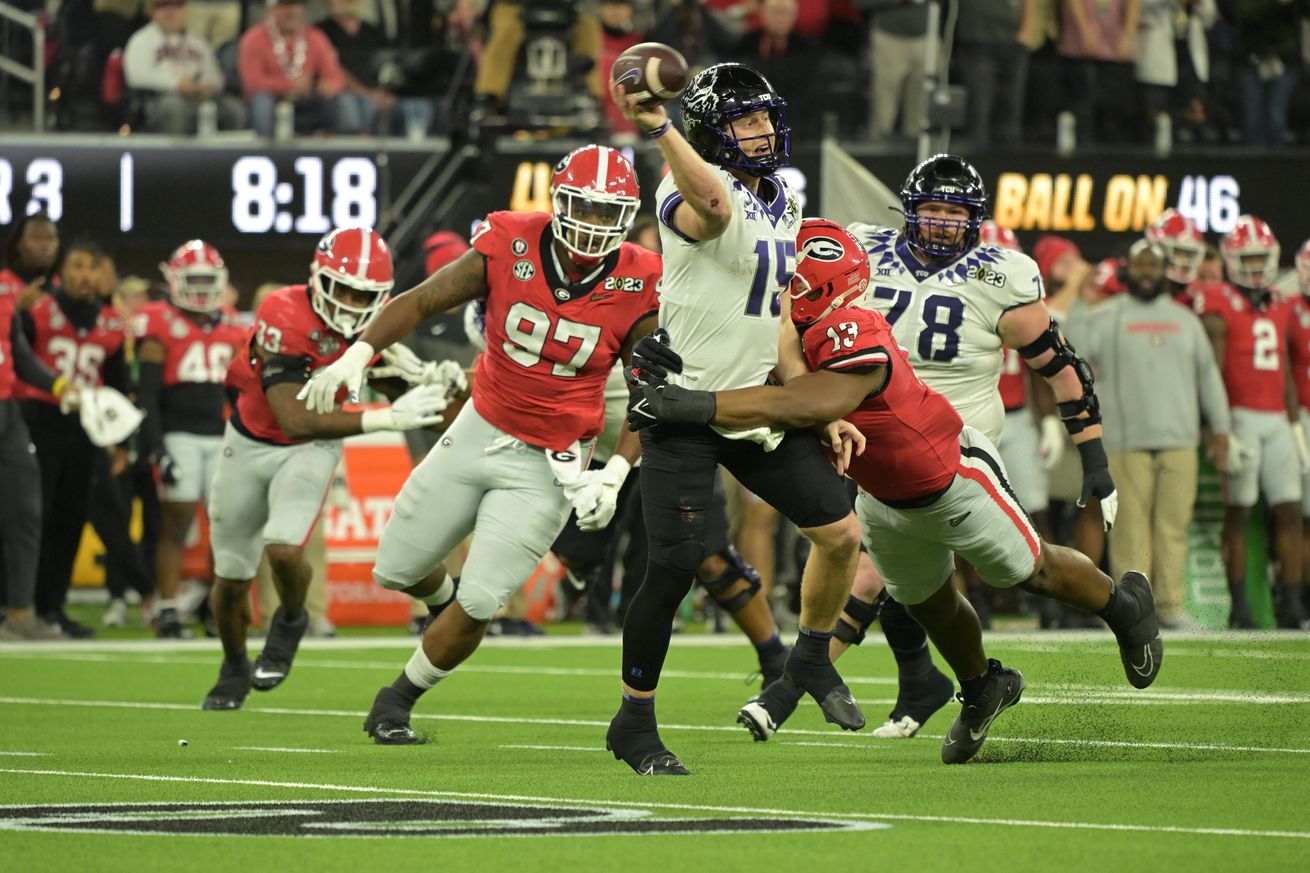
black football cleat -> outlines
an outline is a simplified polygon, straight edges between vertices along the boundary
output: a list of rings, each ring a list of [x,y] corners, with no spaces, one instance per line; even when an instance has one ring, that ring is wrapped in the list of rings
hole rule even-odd
[[[427,743],[426,738],[420,736],[413,731],[410,725],[411,712],[400,699],[399,693],[389,686],[384,686],[377,694],[363,726],[364,731],[371,736],[376,744],[385,745],[411,745]]]
[[[873,736],[877,738],[906,739],[914,737],[932,715],[937,712],[953,699],[955,691],[954,682],[933,665],[929,671],[919,676],[901,678],[896,702],[886,722],[873,730]]]
[[[251,677],[251,686],[257,691],[268,691],[280,685],[288,675],[299,644],[308,627],[308,612],[303,610],[297,620],[287,621],[284,617],[283,607],[278,607],[270,621],[264,647],[255,661]]]
[[[1122,622],[1120,627],[1110,627],[1117,639],[1126,677],[1133,687],[1143,689],[1150,686],[1158,674],[1163,658],[1163,642],[1160,638],[1156,616],[1154,596],[1147,578],[1142,573],[1130,572],[1125,574],[1118,587],[1118,595],[1129,597],[1136,603],[1136,610],[1132,618]]]
[[[193,632],[179,621],[175,610],[171,609],[161,610],[157,623],[156,634],[157,639],[190,639],[194,638]]]
[[[837,725],[844,730],[861,730],[865,725],[865,719],[853,696],[830,661],[825,659],[822,664],[803,661],[794,647],[788,659],[785,676],[817,701],[826,721]]]
[[[1279,585],[1275,587],[1275,626],[1279,629],[1300,629],[1305,621],[1302,600],[1302,586]]]
[[[748,730],[756,742],[763,742],[771,738],[794,711],[804,693],[802,689],[788,678],[784,677],[765,686],[760,694],[752,698],[739,710],[736,721]]]
[[[243,658],[239,661],[232,661],[225,659],[220,668],[219,680],[209,692],[202,704],[202,710],[213,711],[235,710],[240,709],[251,688],[251,663],[248,658]]]
[[[607,730],[605,748],[613,754],[615,758],[628,764],[640,776],[688,776],[692,773],[682,763],[677,756],[665,747],[659,737],[658,730],[636,731],[619,728],[618,723],[620,716],[616,716]]]
[[[960,713],[948,731],[942,746],[942,761],[947,764],[961,764],[970,760],[981,748],[993,721],[1001,712],[1019,702],[1024,686],[1023,674],[1012,668],[1006,668],[996,659],[989,659],[987,684],[974,698],[966,698],[963,693],[956,695],[962,704]]]

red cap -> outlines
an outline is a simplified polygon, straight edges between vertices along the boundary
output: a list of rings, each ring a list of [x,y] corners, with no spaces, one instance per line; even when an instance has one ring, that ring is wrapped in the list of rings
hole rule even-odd
[[[471,247],[459,234],[452,231],[440,231],[431,235],[424,241],[423,246],[426,273],[430,276],[449,263],[455,260]]]
[[[1069,239],[1051,235],[1045,235],[1039,239],[1033,249],[1032,257],[1036,262],[1043,278],[1049,277],[1051,268],[1058,259],[1067,254],[1072,254],[1081,258],[1081,253],[1077,245]]]

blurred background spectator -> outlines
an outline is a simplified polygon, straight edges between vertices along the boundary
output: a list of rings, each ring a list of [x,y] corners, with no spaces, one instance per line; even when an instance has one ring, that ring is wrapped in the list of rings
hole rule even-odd
[[[869,19],[870,51],[872,62],[871,89],[873,102],[870,133],[874,140],[886,140],[892,135],[899,117],[901,134],[906,137],[917,136],[922,125],[922,97],[928,12],[925,5],[911,0],[862,0],[859,4]]]
[[[1300,24],[1307,11],[1306,0],[1230,0],[1236,33],[1234,60],[1241,112],[1242,140],[1248,146],[1282,146],[1287,140],[1289,106],[1301,63],[1300,52],[1302,36]]]
[[[1064,62],[1068,105],[1076,119],[1078,141],[1083,143],[1124,141],[1129,127],[1128,117],[1122,108],[1133,105],[1133,63],[1142,0],[1064,0],[1058,49]]]
[[[265,20],[247,30],[240,40],[238,64],[243,91],[248,102],[252,125],[258,136],[273,138],[278,104],[290,105],[295,132],[303,133],[324,129],[340,133],[359,131],[359,126],[347,127],[353,120],[339,99],[345,87],[345,78],[331,43],[321,30],[305,22],[303,0],[270,0]]]
[[[1209,49],[1205,32],[1217,21],[1218,11],[1215,0],[1142,0],[1141,19],[1136,50],[1135,73],[1142,100],[1144,125],[1149,130],[1161,112],[1169,115],[1182,140],[1199,138],[1206,122],[1205,87],[1210,78]]]
[[[969,142],[975,148],[989,146],[994,140],[1000,144],[1011,144],[1019,140],[1028,68],[1028,43],[1036,26],[1036,0],[994,0],[984,3],[961,3],[955,34],[955,50],[959,81],[969,89],[967,134]]]

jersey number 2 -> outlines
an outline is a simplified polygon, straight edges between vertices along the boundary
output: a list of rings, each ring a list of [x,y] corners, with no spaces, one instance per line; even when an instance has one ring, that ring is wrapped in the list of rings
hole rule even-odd
[[[922,317],[924,325],[918,336],[917,351],[920,359],[938,362],[948,362],[955,359],[959,352],[959,332],[964,316],[964,302],[958,298],[945,295],[930,295],[924,301]],[[873,291],[874,298],[891,301],[892,305],[886,316],[888,323],[894,325],[907,309],[912,299],[911,291],[876,285]]]
[[[602,331],[600,327],[559,319],[551,331],[551,319],[548,314],[523,302],[517,302],[509,310],[505,324],[506,340],[503,344],[504,352],[519,365],[529,368],[540,362],[548,334],[556,342],[567,345],[572,339],[582,340],[569,362],[555,362],[552,367],[552,375],[572,377],[586,364],[599,342]]]
[[[1271,320],[1264,318],[1258,318],[1253,323],[1254,341],[1254,369],[1262,371],[1275,371],[1279,369],[1278,338],[1276,327]]]

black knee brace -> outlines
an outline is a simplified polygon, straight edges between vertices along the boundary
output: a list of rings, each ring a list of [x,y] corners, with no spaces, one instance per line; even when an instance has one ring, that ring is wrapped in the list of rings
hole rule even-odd
[[[884,589],[877,596],[873,603],[866,603],[852,596],[848,596],[848,601],[834,631],[834,637],[850,645],[859,645],[865,637],[868,629],[879,617],[884,603],[889,597]],[[846,621],[847,617],[856,621],[859,626],[853,626]]]
[[[711,580],[700,580],[702,585],[718,605],[729,613],[734,613],[744,608],[762,587],[758,572],[739,555],[733,547],[729,546],[727,550],[718,554],[728,565],[718,578]],[[747,583],[746,587],[729,596],[726,592],[734,586],[741,579]]]

